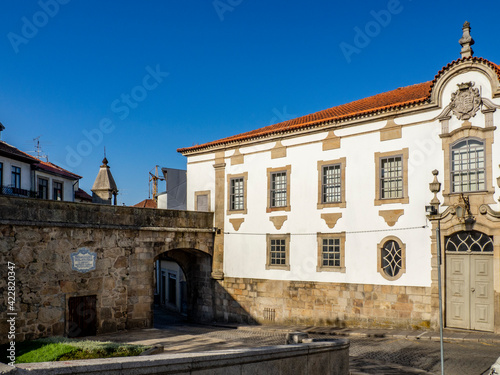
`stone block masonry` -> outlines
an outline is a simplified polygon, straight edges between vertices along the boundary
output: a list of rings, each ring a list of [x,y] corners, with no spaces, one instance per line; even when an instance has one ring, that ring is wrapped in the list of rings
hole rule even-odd
[[[191,290],[195,291],[206,285],[210,285],[208,268],[213,251],[213,213],[144,209],[137,208],[27,199],[11,197],[0,197],[0,264],[14,263],[16,268],[16,342],[45,336],[66,335],[70,332],[69,301],[71,297],[95,296],[96,302],[95,311],[81,314],[95,315],[97,334],[132,328],[143,328],[152,326],[152,310],[154,290],[154,260],[164,252],[191,252],[180,263],[191,277]],[[96,270],[82,272],[72,269],[71,254],[85,247],[96,254]],[[0,283],[0,332],[7,332],[7,280],[2,276]],[[202,305],[206,301],[212,301],[210,289],[202,298],[193,299],[189,307],[192,317],[210,319]],[[0,343],[6,343],[7,336],[0,336]]]
[[[322,325],[326,326],[349,327],[419,329],[437,328],[437,315],[432,313],[431,300],[431,288],[421,287],[329,283],[313,282],[233,278],[227,277],[219,282],[220,288],[225,290],[226,299],[218,293],[216,299],[216,318],[228,322],[248,322],[248,315],[261,324]]]

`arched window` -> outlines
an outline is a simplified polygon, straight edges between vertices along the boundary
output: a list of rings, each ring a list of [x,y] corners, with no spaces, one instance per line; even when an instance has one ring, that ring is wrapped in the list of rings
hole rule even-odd
[[[405,263],[405,244],[398,238],[394,236],[388,236],[381,241],[378,246],[378,265],[377,270],[383,277],[389,280],[395,280],[401,277],[406,270]]]
[[[493,252],[493,243],[492,238],[485,234],[477,231],[463,231],[454,234],[446,239],[445,248],[447,252]]]
[[[451,164],[450,168],[451,178],[451,192],[455,193],[460,192],[473,192],[486,190],[485,153],[484,141],[474,138],[467,138],[458,141],[451,146]]]

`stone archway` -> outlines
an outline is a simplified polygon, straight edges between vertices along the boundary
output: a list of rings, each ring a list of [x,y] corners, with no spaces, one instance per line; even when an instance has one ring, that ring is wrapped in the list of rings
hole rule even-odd
[[[209,320],[212,316],[212,290],[210,276],[214,240],[213,213],[148,209],[39,200],[11,197],[0,197],[0,211],[2,212],[0,262],[15,264],[18,314],[15,325],[24,328],[16,333],[16,340],[20,341],[55,335],[69,335],[73,333],[73,324],[80,328],[92,316],[91,327],[98,334],[128,329],[152,327],[154,298],[154,261],[161,254],[166,252],[180,264],[192,281],[191,304],[191,315],[194,320]],[[2,332],[8,329],[6,311],[0,311],[0,328]],[[85,267],[74,262],[74,255],[87,254]],[[93,313],[80,317],[81,306]],[[0,294],[0,303],[6,304],[7,292]],[[5,343],[6,337],[0,337],[0,344]]]
[[[180,267],[186,279],[186,313],[188,320],[195,321],[209,321],[213,320],[213,311],[212,307],[213,301],[213,283],[211,278],[212,262],[212,257],[207,253],[194,249],[173,249],[160,253],[154,260],[168,260],[177,263]]]

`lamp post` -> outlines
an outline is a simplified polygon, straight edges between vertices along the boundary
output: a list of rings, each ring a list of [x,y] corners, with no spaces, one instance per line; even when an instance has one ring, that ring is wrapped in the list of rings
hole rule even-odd
[[[431,216],[436,216],[437,224],[436,233],[437,255],[438,277],[438,288],[439,310],[440,345],[441,370],[441,374],[444,375],[444,355],[443,332],[442,286],[441,279],[441,263],[442,265],[441,246],[440,221],[439,210],[440,202],[436,195],[440,190],[442,184],[437,181],[438,170],[433,170],[434,180],[429,184],[429,188],[432,193],[434,193],[434,196],[430,203],[430,206],[426,206],[426,212]]]

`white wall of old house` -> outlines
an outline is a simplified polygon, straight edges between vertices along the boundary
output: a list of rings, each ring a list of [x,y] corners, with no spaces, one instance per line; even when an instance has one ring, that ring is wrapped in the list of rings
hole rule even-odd
[[[442,143],[440,138],[441,124],[436,118],[449,103],[452,93],[456,91],[458,83],[473,81],[484,96],[500,106],[500,99],[492,99],[490,81],[481,73],[471,71],[451,78],[443,90],[440,107],[434,110],[396,117],[396,124],[418,124],[402,128],[402,138],[380,141],[379,129],[385,126],[385,120],[336,130],[335,134],[342,137],[340,149],[323,151],[321,142],[328,132],[280,139],[287,148],[287,157],[272,159],[270,150],[275,146],[275,141],[240,148],[240,152],[245,155],[244,164],[231,165],[230,157],[234,151],[226,151],[226,175],[248,172],[247,201],[248,213],[225,216],[224,273],[229,277],[316,281],[321,282],[424,286],[431,286],[430,226],[426,220],[424,208],[433,197],[428,185],[433,179],[431,171],[436,169],[440,172],[439,179],[443,183],[444,165]],[[409,148],[408,189],[409,202],[374,206],[376,173],[374,153],[395,151]],[[346,208],[331,208],[317,209],[318,181],[317,161],[338,159],[346,156]],[[388,281],[377,272],[377,245],[385,236],[396,235],[406,246],[406,271],[398,280]],[[345,253],[346,272],[317,272],[317,232],[333,233],[346,232]],[[215,193],[214,152],[188,158],[188,209],[194,209],[194,191],[210,190],[213,210]],[[267,167],[281,167],[291,164],[290,182],[291,211],[266,212],[267,202]],[[266,270],[266,233],[290,233],[290,270]],[[492,175],[498,199],[500,190],[496,185],[496,179],[500,174],[500,149],[494,142],[492,153]],[[379,215],[379,210],[404,209],[404,213],[392,228]],[[341,212],[342,216],[333,229],[328,228],[320,213]],[[288,217],[280,231],[275,228],[269,217],[284,215]],[[474,126],[484,127],[485,116],[479,111],[471,121]],[[233,218],[245,218],[237,232],[229,221]],[[450,122],[450,132],[463,123],[453,116]],[[500,110],[494,113],[494,125],[500,126]],[[224,202],[227,206],[228,189],[226,185]],[[500,138],[500,132],[496,129],[495,138]],[[500,208],[496,203],[493,208]]]
[[[3,165],[3,177],[1,183],[2,186],[12,186],[12,166],[21,168],[21,189],[31,190],[31,166],[27,163],[15,160],[2,156],[0,156],[0,161]]]
[[[54,182],[58,182],[63,184],[63,201],[74,201],[74,194],[77,189],[78,191],[79,183],[74,180],[64,178],[60,176],[56,176],[52,174],[41,171],[35,171],[35,190],[38,191],[38,178],[42,178],[48,180],[48,199],[53,199]]]
[[[188,158],[187,171],[187,210],[195,210],[195,193],[201,191],[210,191],[210,208],[212,212],[215,206],[215,171],[213,167],[215,162],[213,152],[199,156],[193,156]]]

